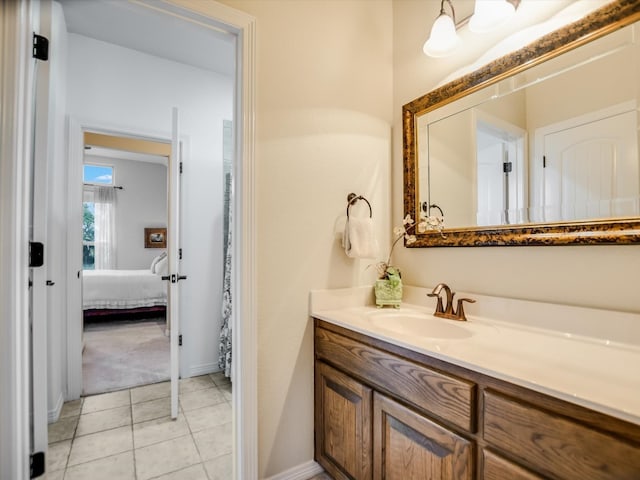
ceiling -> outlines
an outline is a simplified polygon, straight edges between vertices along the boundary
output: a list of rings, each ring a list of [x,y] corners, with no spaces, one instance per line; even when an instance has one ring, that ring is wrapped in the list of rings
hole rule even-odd
[[[63,8],[68,32],[82,35],[170,60],[230,76],[234,74],[235,66],[235,45],[233,36],[211,27],[182,20],[170,15],[124,0],[58,0]]]

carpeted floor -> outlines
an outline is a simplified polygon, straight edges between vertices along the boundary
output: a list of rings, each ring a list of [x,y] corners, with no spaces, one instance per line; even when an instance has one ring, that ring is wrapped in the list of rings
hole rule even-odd
[[[118,390],[168,380],[170,375],[170,358],[169,337],[164,335],[165,319],[124,320],[85,323],[83,361],[83,395],[90,395]]]

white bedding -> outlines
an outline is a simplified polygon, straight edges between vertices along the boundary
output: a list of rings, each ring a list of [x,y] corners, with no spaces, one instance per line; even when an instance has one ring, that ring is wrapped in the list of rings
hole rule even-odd
[[[167,282],[161,280],[161,276],[150,272],[150,270],[83,270],[83,309],[124,309],[167,305]]]

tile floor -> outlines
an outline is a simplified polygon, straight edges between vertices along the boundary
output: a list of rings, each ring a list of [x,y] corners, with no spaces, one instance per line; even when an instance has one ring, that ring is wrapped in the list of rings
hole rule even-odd
[[[232,440],[231,383],[219,373],[180,380],[180,407],[178,419],[170,420],[170,382],[159,383],[88,397],[64,404],[59,421],[49,426],[49,447],[46,480],[161,480],[230,480],[232,475]]]

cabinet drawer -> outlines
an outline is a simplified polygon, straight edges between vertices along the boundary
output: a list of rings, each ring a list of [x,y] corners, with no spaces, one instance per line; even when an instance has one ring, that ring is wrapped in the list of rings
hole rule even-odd
[[[487,450],[483,450],[483,463],[482,480],[543,480],[542,478],[529,472],[521,467],[510,462],[498,456]]]
[[[473,412],[475,408],[475,384],[431,369],[327,330],[317,328],[315,336],[316,354],[359,378],[367,379],[368,383],[377,389],[391,393],[425,411],[468,431],[473,431]]]
[[[522,463],[551,478],[586,480],[628,480],[640,478],[640,447],[620,439],[597,431],[564,417],[541,410],[532,405],[522,403],[489,390],[484,393],[484,438],[490,444],[521,459]]]

